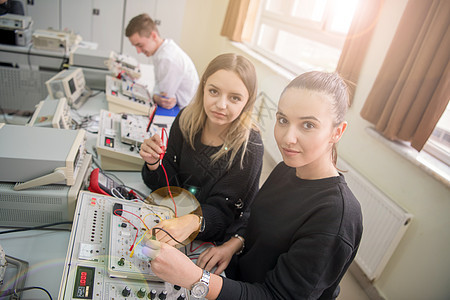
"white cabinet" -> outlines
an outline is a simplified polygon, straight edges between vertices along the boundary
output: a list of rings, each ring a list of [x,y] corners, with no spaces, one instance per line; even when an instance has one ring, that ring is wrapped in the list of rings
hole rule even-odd
[[[160,20],[159,30],[163,38],[168,38],[172,39],[179,44],[181,37],[183,22],[183,20],[186,2],[185,0],[158,0],[157,2],[155,14],[156,18]]]
[[[122,32],[122,24],[124,5],[124,1],[92,0],[61,0],[61,29],[67,28],[82,36],[83,40],[88,41],[96,42],[99,49],[120,52],[122,40],[121,36]]]
[[[60,0],[20,0],[23,4],[24,8],[24,12],[26,16],[31,16],[34,22],[33,26],[33,30],[38,29],[49,29],[47,28],[60,29]]]

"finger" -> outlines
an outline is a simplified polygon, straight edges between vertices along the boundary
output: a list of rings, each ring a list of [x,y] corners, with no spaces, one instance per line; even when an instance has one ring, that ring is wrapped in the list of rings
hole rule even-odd
[[[144,151],[141,147],[141,151],[140,149],[139,153],[143,160],[149,163],[153,164],[159,157],[160,156],[155,153],[151,153]]]
[[[210,271],[215,267],[216,267],[218,263],[218,259],[214,257],[212,257],[207,263],[205,266],[205,269],[209,271]]]
[[[168,244],[172,242],[174,240],[172,239],[167,235],[166,235],[160,239],[158,239],[158,241],[166,243],[168,243]]]
[[[226,268],[228,264],[220,263],[217,266],[217,268],[213,273],[217,275],[221,274]]]
[[[148,239],[150,240],[147,240],[145,245],[150,248],[156,250],[157,250],[161,249],[162,245],[159,241],[152,239]]]
[[[162,231],[160,231],[155,234],[156,241],[157,240],[161,242],[166,242],[170,239],[166,233]]]
[[[161,98],[160,97],[158,94],[154,94],[153,96],[153,100],[157,102],[159,102]]]
[[[160,138],[159,134],[155,134],[149,139],[153,142],[158,145],[162,145],[161,136]]]
[[[168,109],[169,106],[166,101],[161,101],[161,106],[166,109]]]
[[[212,257],[210,253],[209,252],[210,249],[207,249],[201,254],[197,260],[197,265],[202,268],[205,268],[206,265],[211,258]]]
[[[161,248],[161,243],[157,242],[159,241],[151,240],[147,240],[142,248],[141,253],[146,256],[150,259],[154,259],[159,255]]]
[[[158,256],[159,252],[159,250],[155,250],[148,247],[142,247],[141,253],[145,256],[152,260],[156,258]]]
[[[142,144],[140,150],[140,155],[144,158],[148,158],[152,159],[159,158],[159,155],[155,149],[159,149],[161,148],[156,145],[154,145],[150,143],[145,143],[147,144]]]
[[[178,245],[178,242],[176,242],[172,239],[171,239],[165,243],[167,243],[167,244],[174,247]]]

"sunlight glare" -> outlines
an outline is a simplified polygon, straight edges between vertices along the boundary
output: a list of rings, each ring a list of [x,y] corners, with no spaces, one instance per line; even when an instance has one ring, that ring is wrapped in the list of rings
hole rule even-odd
[[[332,20],[330,26],[331,30],[341,33],[346,34],[350,27],[358,2],[358,0],[340,0],[336,1],[334,7]]]

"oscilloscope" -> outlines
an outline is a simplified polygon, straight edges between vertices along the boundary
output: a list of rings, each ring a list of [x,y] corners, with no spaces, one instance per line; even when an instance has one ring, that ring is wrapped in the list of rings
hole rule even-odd
[[[86,87],[85,78],[83,72],[81,68],[77,68],[73,69],[67,69],[60,72],[46,82],[47,89],[50,97],[53,99],[57,99],[65,97],[69,105],[74,108],[79,108],[88,98],[92,92]]]

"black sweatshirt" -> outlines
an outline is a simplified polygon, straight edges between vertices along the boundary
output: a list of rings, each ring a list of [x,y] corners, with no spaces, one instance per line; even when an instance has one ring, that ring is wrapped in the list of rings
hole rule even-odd
[[[343,175],[316,180],[302,180],[295,175],[295,169],[287,166],[282,162],[272,172],[255,199],[251,208],[252,212],[245,235],[246,247],[243,254],[238,257],[237,268],[233,278],[241,281],[235,281],[230,278],[224,278],[223,287],[218,299],[333,299],[341,279],[356,255],[362,233],[362,215],[359,203],[347,186]]]
[[[205,224],[205,231],[198,234],[197,239],[204,241],[223,242],[236,233],[243,235],[249,214],[249,207],[259,189],[259,180],[262,168],[263,146],[259,132],[252,130],[249,139],[242,169],[240,167],[242,148],[237,154],[230,169],[226,168],[229,159],[229,155],[222,156],[216,163],[211,164],[211,156],[221,148],[206,146],[201,143],[201,132],[196,136],[194,144],[195,150],[184,139],[179,126],[179,118],[183,111],[181,111],[172,125],[168,142],[167,150],[162,162],[167,172],[170,185],[184,188],[188,190],[193,188],[197,190],[195,195],[201,206]],[[147,186],[152,190],[167,186],[165,175],[161,166],[156,171],[151,171],[144,165],[142,171],[142,177]]]

